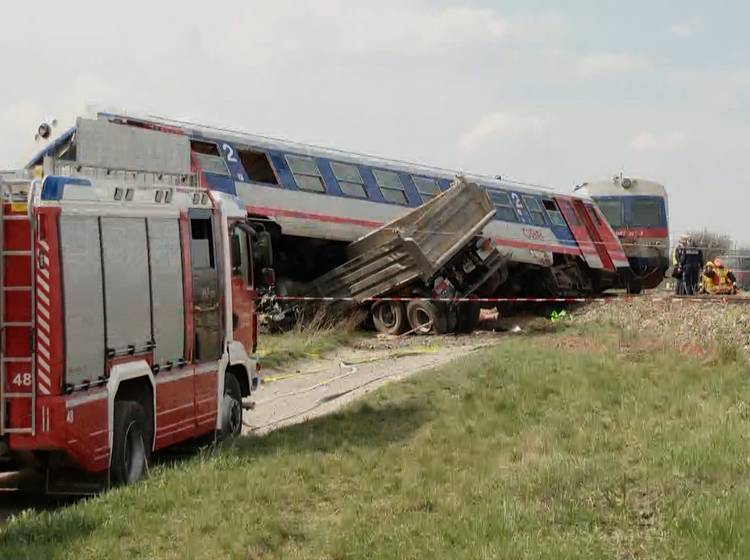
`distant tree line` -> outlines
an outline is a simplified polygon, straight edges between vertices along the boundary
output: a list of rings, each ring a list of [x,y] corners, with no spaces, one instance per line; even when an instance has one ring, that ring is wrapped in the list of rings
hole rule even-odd
[[[692,230],[687,232],[688,239],[688,243],[694,246],[699,247],[703,250],[705,260],[712,260],[719,256],[730,255],[739,255],[750,256],[750,246],[744,245],[740,246],[736,246],[731,236],[727,234],[714,232],[704,229],[702,230]]]
[[[688,244],[702,249],[705,261],[712,260],[719,256],[728,254],[733,246],[733,241],[730,235],[720,233],[712,232],[706,229],[702,230],[692,230],[687,233],[688,239]]]

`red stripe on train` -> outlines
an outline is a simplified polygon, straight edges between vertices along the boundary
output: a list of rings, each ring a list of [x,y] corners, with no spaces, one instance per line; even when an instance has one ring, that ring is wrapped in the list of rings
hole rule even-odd
[[[618,228],[614,231],[618,237],[627,238],[664,238],[668,237],[668,228]]]
[[[382,222],[373,221],[291,210],[261,206],[246,206],[247,211],[251,214],[258,214],[271,217],[282,217],[314,220],[329,223],[353,225],[368,228],[374,228],[382,226]],[[547,251],[576,255],[580,255],[583,250],[586,254],[598,255],[593,247],[594,243],[590,243],[592,247],[569,247],[562,245],[555,245],[495,237],[495,242],[503,246],[523,249]],[[615,258],[624,258],[625,254],[619,253],[614,255]]]

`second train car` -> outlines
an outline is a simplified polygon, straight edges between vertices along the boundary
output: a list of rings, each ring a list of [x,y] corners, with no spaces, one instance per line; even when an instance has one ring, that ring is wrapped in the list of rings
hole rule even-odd
[[[618,277],[619,287],[627,289],[631,293],[638,293],[645,289],[654,289],[663,281],[670,266],[669,255],[668,198],[666,188],[660,183],[646,179],[630,178],[619,175],[609,180],[602,180],[585,183],[576,189],[576,193],[588,196],[596,203],[619,238],[629,262],[631,274]]]

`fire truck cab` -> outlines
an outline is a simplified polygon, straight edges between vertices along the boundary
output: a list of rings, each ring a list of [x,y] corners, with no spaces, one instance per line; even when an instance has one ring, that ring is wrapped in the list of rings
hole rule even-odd
[[[0,359],[0,471],[32,469],[45,474],[47,492],[79,492],[137,481],[144,474],[151,452],[203,436],[225,436],[241,432],[242,402],[258,385],[256,298],[255,285],[260,263],[257,232],[246,222],[245,206],[233,197],[204,190],[195,174],[121,170],[46,160],[43,167],[0,177],[0,252],[0,326],[3,332]]]

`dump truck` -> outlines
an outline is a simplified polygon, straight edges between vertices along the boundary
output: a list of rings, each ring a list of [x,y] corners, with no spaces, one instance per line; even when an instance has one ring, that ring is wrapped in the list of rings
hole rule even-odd
[[[465,300],[479,291],[492,293],[501,282],[507,259],[496,248],[492,240],[481,236],[482,229],[495,215],[496,209],[487,195],[478,185],[457,179],[449,189],[420,207],[364,236],[348,246],[346,262],[313,281],[301,295],[307,298],[332,301],[331,307],[342,308],[342,304],[367,306],[376,330],[389,334],[401,334],[409,330],[422,334],[473,330],[479,320],[480,304]]]

